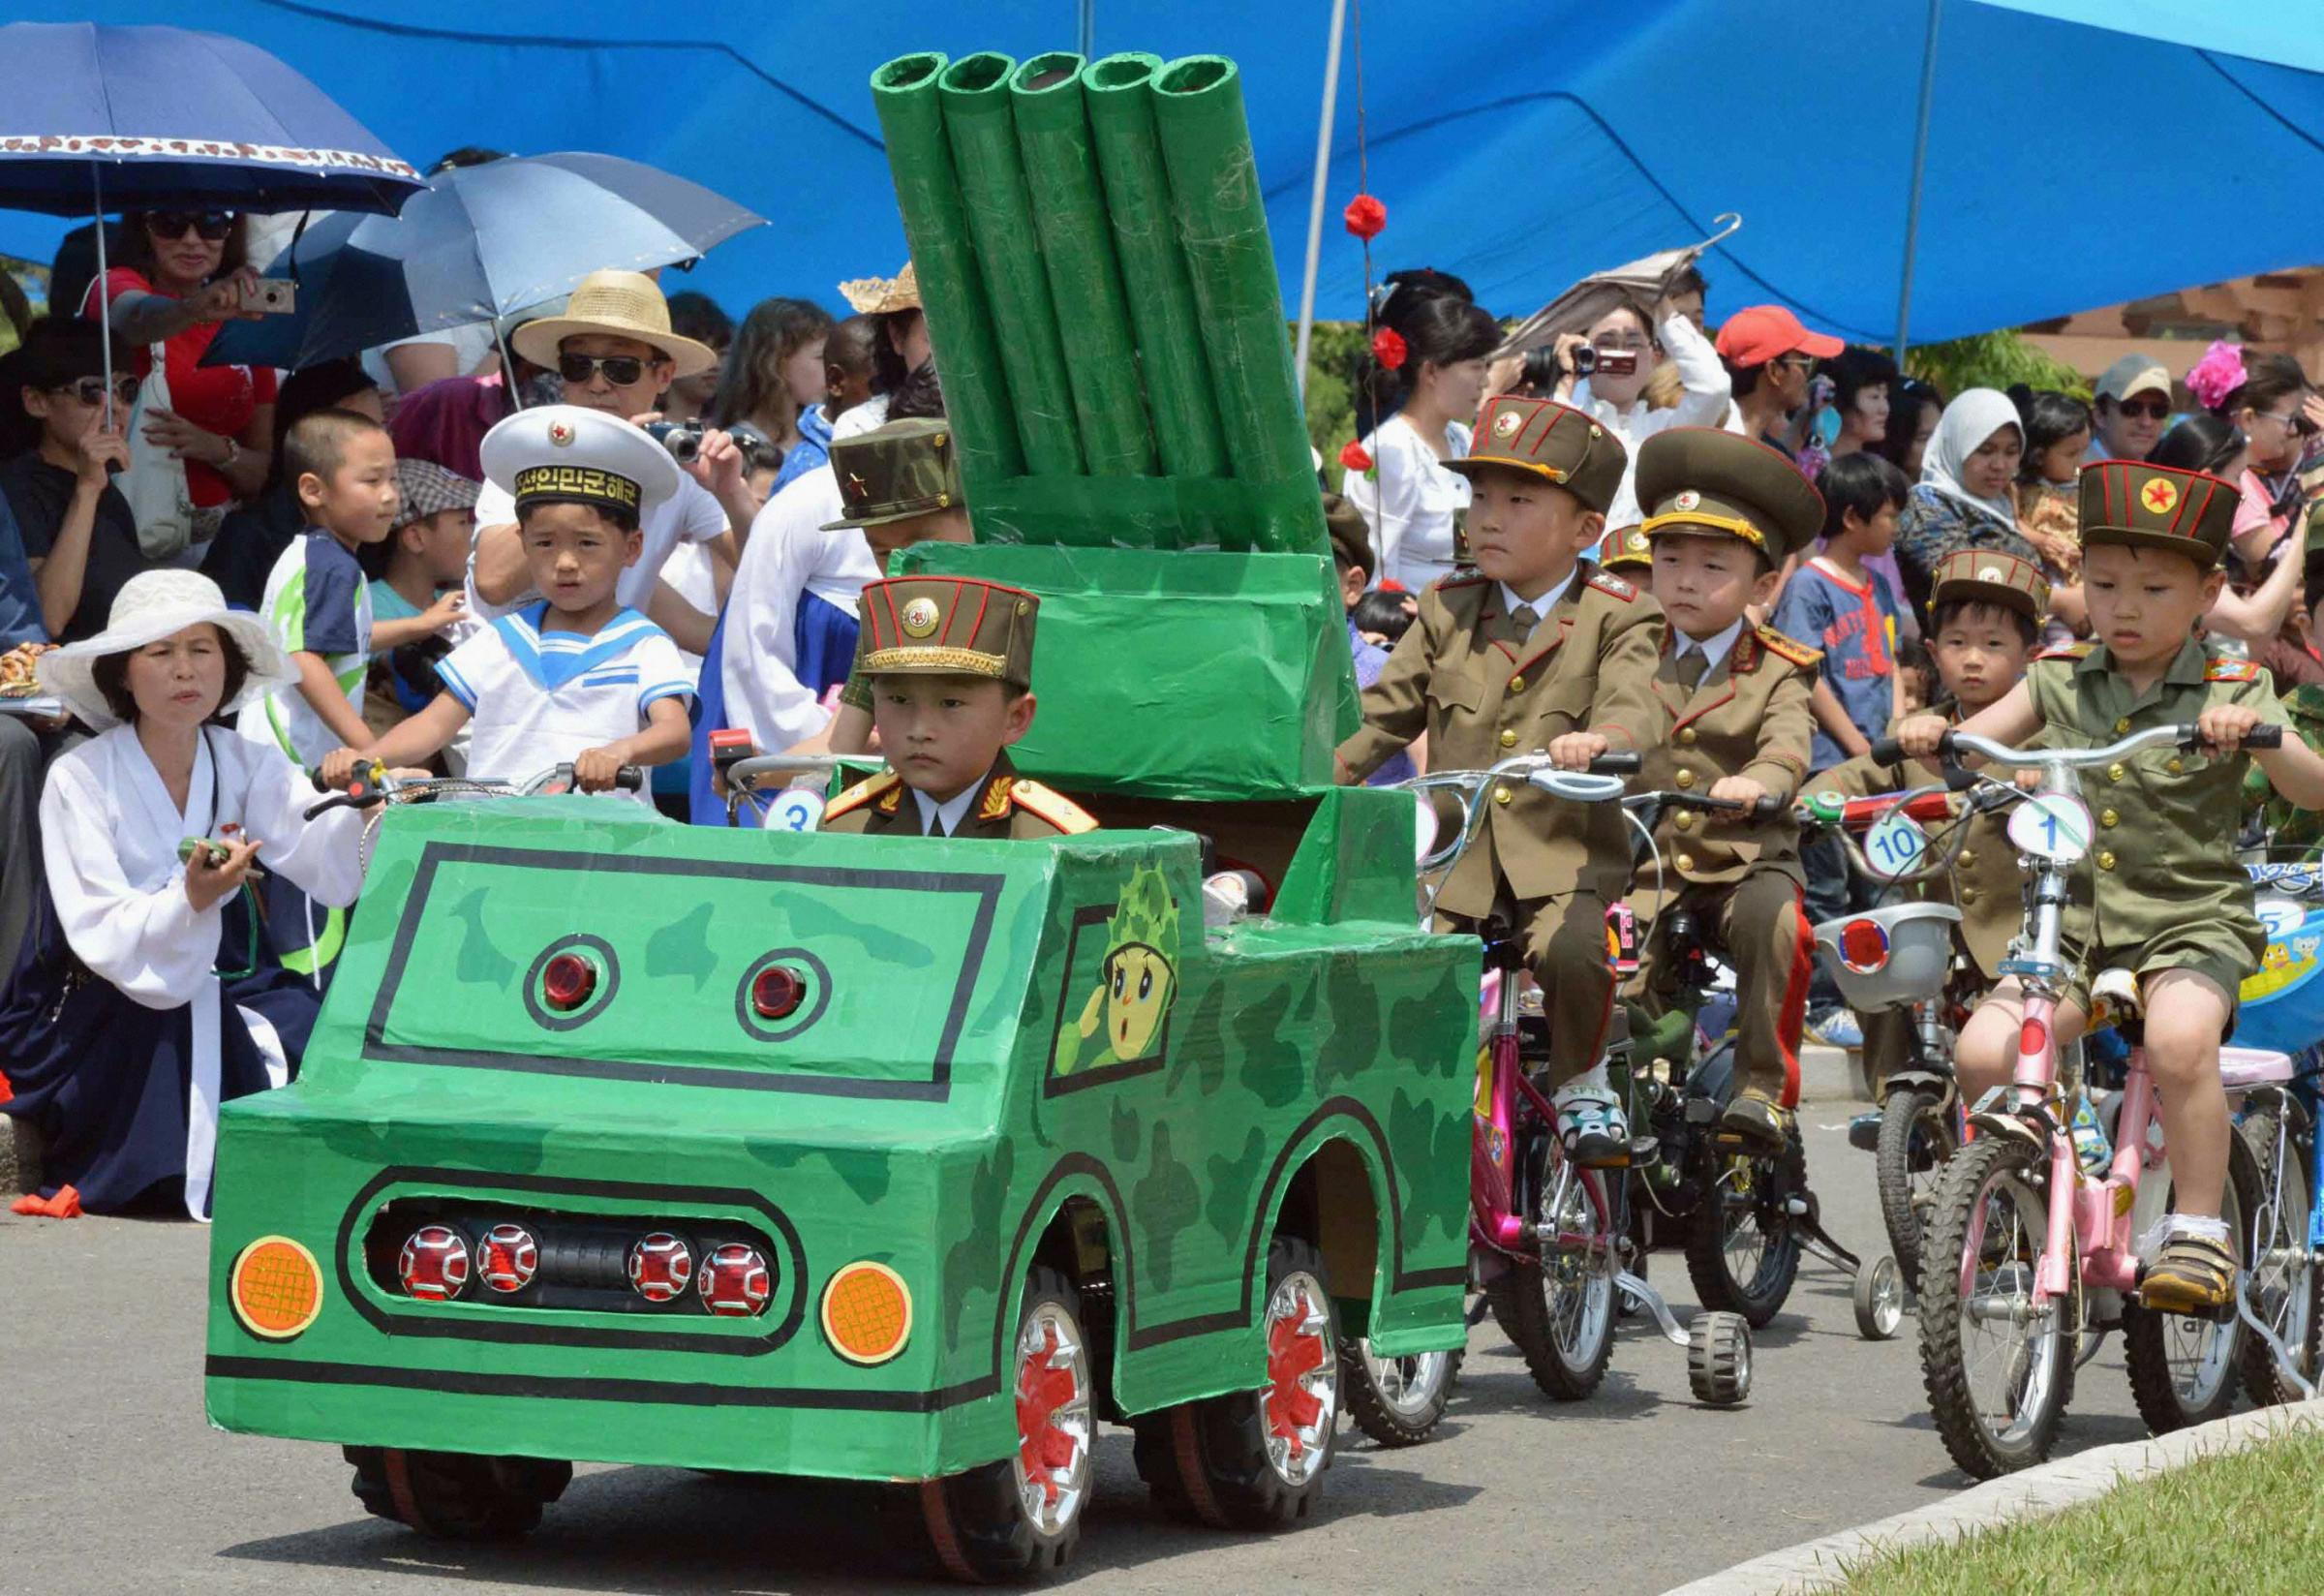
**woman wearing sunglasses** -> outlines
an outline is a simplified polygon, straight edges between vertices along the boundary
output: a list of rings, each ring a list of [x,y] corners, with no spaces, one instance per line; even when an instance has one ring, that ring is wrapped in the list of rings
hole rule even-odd
[[[199,365],[222,322],[240,316],[245,285],[257,281],[245,261],[245,222],[231,211],[165,209],[129,214],[118,231],[119,255],[102,284],[91,284],[81,314],[94,321],[103,293],[108,305],[118,368],[142,378],[151,370],[150,346],[163,345],[170,406],[150,413],[131,450],[164,449],[185,463],[189,496],[196,512],[195,541],[206,544],[229,505],[259,490],[267,476],[277,377],[270,368]]]

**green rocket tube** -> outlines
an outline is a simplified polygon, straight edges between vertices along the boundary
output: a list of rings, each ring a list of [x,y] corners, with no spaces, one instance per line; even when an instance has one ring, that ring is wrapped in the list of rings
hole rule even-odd
[[[931,337],[937,352],[963,478],[969,491],[1024,474],[1024,456],[1012,418],[1014,407],[986,303],[986,289],[953,170],[935,82],[947,62],[943,54],[927,52],[900,56],[872,74],[872,86]]]
[[[938,76],[938,90],[962,197],[985,281],[1026,468],[1035,475],[1080,475],[1085,468],[1055,309],[1036,241],[1033,217],[1014,129],[1007,79],[1016,63],[998,52],[979,52],[953,63]]]
[[[1064,342],[1065,365],[1091,476],[1152,476],[1154,460],[1122,281],[1110,231],[1080,83],[1083,57],[1058,51],[1038,56],[1021,66],[1009,81],[1018,142],[1058,323],[1072,332]]]
[[[1081,82],[1109,206],[1113,233],[1139,344],[1154,437],[1165,471],[1175,476],[1220,477],[1229,475],[1194,294],[1177,239],[1169,183],[1154,127],[1152,79],[1163,64],[1152,54],[1123,52],[1086,67]]]
[[[1188,56],[1167,65],[1156,81],[1155,116],[1195,296],[1203,318],[1218,409],[1236,476],[1276,503],[1253,533],[1257,547],[1290,552],[1320,552],[1326,543],[1312,460],[1292,368],[1290,346],[1237,68],[1222,56]]]

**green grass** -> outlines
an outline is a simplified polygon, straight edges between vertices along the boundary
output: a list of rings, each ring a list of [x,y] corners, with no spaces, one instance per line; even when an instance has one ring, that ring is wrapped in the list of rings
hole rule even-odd
[[[1866,1596],[2051,1596],[2151,1592],[2186,1596],[2214,1592],[2259,1596],[2324,1590],[2324,1429],[2307,1427],[2236,1454],[2211,1457],[2157,1478],[2120,1487],[2102,1498],[2037,1520],[1844,1565],[1848,1591]]]

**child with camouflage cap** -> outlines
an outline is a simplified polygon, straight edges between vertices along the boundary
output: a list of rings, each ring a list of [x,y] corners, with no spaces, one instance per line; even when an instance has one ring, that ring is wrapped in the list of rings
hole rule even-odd
[[[2234,485],[2204,474],[2132,462],[2103,461],[2084,468],[2079,480],[2084,590],[2095,639],[2038,656],[2024,683],[1960,729],[2019,748],[2039,736],[2054,746],[2095,748],[2148,726],[2195,722],[2213,752],[2147,750],[2105,769],[2095,792],[2098,834],[2086,899],[2070,907],[2065,936],[2083,971],[2125,969],[2140,983],[2148,1062],[2157,1086],[2176,1199],[2169,1237],[2140,1281],[2141,1302],[2152,1311],[2210,1312],[2234,1300],[2235,1242],[2220,1215],[2231,1127],[2219,1071],[2219,1042],[2232,1025],[2240,982],[2256,967],[2265,941],[2234,846],[2246,757],[2256,760],[2284,798],[2309,808],[2324,806],[2324,760],[2294,737],[2276,749],[2245,751],[2252,727],[2284,721],[2283,708],[2257,665],[2207,652],[2193,629],[2217,595],[2238,495]],[[1971,1100],[2010,1078],[2025,998],[2015,978],[2003,981],[1961,1032],[1955,1056],[1962,1089]],[[1923,714],[1899,726],[1898,741],[1915,757],[1933,756],[1947,726],[1942,717]],[[2060,1046],[2082,1033],[2090,1007],[2089,989],[2078,982],[2056,1011]]]

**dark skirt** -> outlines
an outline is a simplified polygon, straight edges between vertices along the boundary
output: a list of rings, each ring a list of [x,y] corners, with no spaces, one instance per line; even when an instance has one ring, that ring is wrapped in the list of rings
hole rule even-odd
[[[118,1212],[143,1198],[169,1195],[184,1182],[194,1059],[191,1005],[157,1010],[136,1002],[107,981],[90,975],[72,955],[44,885],[31,933],[0,1003],[0,1067],[13,1093],[0,1112],[36,1124],[45,1139],[42,1196],[73,1184],[88,1212]],[[246,1005],[274,1027],[294,1076],[321,1003],[310,981],[284,968],[269,950],[246,892],[227,906],[221,943],[220,1101],[269,1089],[264,1057],[239,1010]]]

